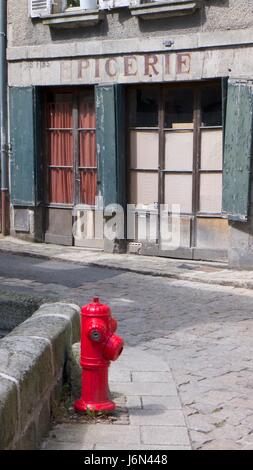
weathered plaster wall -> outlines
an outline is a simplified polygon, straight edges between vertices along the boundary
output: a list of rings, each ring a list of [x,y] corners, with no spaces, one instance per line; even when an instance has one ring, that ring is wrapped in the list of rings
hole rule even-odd
[[[106,19],[99,25],[86,28],[81,28],[70,30],[50,30],[49,26],[43,25],[41,21],[32,21],[28,14],[28,0],[8,0],[8,21],[9,47],[28,45],[48,44],[66,41],[70,42],[99,39],[117,39],[137,37],[155,37],[163,34],[168,35],[170,32],[174,34],[181,34],[198,32],[237,29],[241,29],[253,27],[253,6],[251,0],[203,0],[203,7],[193,15],[172,18],[168,18],[161,20],[151,20],[145,21],[132,17],[127,9],[115,10],[106,14]]]

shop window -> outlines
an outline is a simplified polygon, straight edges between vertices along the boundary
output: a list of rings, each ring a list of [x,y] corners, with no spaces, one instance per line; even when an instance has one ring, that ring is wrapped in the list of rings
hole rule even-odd
[[[80,7],[80,0],[67,0],[67,7],[70,8]]]
[[[200,212],[207,213],[221,213],[222,189],[222,173],[212,172],[202,173],[200,175]]]
[[[97,0],[68,0],[64,2],[65,4],[65,9],[68,11],[75,10],[73,9],[90,10],[97,9]]]
[[[180,173],[175,173],[171,174],[169,173],[165,174],[164,189],[164,203],[169,205],[169,210],[171,210],[173,204],[179,204],[182,213],[192,213],[192,174],[187,175]]]
[[[201,91],[200,104],[201,102],[200,131],[200,148],[199,189],[200,193],[199,198],[199,213],[208,213],[221,214],[222,186],[222,160],[223,142],[222,119],[222,100],[221,83],[217,83],[210,85],[204,85]]]
[[[222,95],[220,86],[206,86],[202,91],[201,101],[202,115],[202,126],[222,126],[222,101],[221,99]]]
[[[158,127],[158,88],[148,88],[138,89],[132,92],[131,102],[130,121],[130,125],[133,127]]]
[[[187,128],[193,128],[193,93],[192,89],[178,88],[173,90],[173,94],[170,89],[170,91],[166,93],[165,104],[165,127],[174,129]]]
[[[145,205],[157,202],[156,197],[157,193],[152,197],[147,195],[147,189],[156,183],[161,185],[158,194],[162,196],[162,201],[171,208],[172,204],[180,204],[181,212],[185,215],[195,214],[199,216],[220,216],[221,210],[222,180],[222,153],[223,147],[222,118],[222,100],[220,82],[209,83],[199,85],[175,86],[166,87],[148,86],[140,87],[130,90],[129,100],[130,104],[130,172],[131,202],[136,201]],[[161,176],[156,181],[158,171]]]
[[[76,93],[48,93],[46,98],[45,109],[46,135],[46,157],[47,175],[46,173],[48,192],[47,203],[64,205],[81,204],[95,205],[97,178],[96,149],[96,127],[94,103],[94,95],[89,91]],[[73,192],[74,188],[73,183],[75,179],[75,185],[76,193]],[[78,122],[75,113],[78,108]]]

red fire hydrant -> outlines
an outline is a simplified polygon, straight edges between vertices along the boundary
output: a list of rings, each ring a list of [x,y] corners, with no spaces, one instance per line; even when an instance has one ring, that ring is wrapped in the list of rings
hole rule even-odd
[[[115,409],[115,403],[109,399],[108,372],[110,361],[115,361],[120,355],[123,349],[124,343],[123,339],[114,334],[117,328],[117,322],[111,315],[111,311],[109,307],[100,303],[99,298],[96,297],[91,304],[84,306],[81,311],[81,351],[80,362],[82,369],[82,395],[80,399],[75,402],[74,406],[77,411],[85,411],[88,409],[94,411],[110,411]]]

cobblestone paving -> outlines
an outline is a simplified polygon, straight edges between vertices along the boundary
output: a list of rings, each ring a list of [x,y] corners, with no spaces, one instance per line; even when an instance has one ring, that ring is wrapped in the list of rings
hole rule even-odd
[[[70,287],[52,282],[48,284],[27,279],[1,278],[5,288],[35,291],[39,294],[72,301],[81,304],[87,303],[95,294],[100,296],[102,301],[111,305],[113,312],[119,321],[119,332],[125,339],[128,345],[156,355],[168,364],[177,387],[190,435],[192,447],[196,449],[253,449],[253,292],[250,290],[156,277],[134,273],[108,270],[108,275],[101,276],[97,282],[80,282],[78,287]],[[165,386],[160,376],[161,385]],[[130,385],[124,384],[125,389]],[[40,261],[42,269],[44,263]]]
[[[193,449],[253,449],[253,344],[252,340],[253,328],[253,293],[248,290],[183,282],[172,281],[127,273],[110,280],[96,283],[96,291],[104,301],[109,302],[120,321],[120,331],[129,345],[140,347],[144,350],[155,353],[168,361],[179,392],[192,443]]]

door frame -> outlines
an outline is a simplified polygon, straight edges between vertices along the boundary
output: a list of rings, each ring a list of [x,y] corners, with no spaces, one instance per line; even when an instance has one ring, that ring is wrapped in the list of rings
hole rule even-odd
[[[94,113],[95,111],[95,87],[87,85],[89,86],[57,86],[44,88],[43,93],[43,138],[45,145],[43,155],[43,169],[42,173],[43,181],[43,202],[44,214],[43,221],[45,242],[50,243],[57,243],[65,245],[74,245],[74,237],[72,231],[73,224],[75,220],[75,216],[73,214],[73,209],[80,205],[84,208],[86,204],[81,204],[80,199],[80,143],[79,134],[82,130],[79,126],[80,104],[82,96],[93,96],[94,104]],[[72,149],[73,153],[72,168],[73,173],[72,178],[72,203],[53,203],[48,201],[49,193],[49,163],[48,156],[49,156],[46,120],[46,106],[49,93],[56,94],[72,94],[72,127],[70,130],[73,135]],[[49,218],[49,211],[60,211],[71,211],[71,229],[68,236],[62,235],[59,229],[59,234],[52,233],[48,232]],[[95,209],[95,204],[87,206],[88,209]],[[96,167],[92,168],[98,170],[98,163],[96,159]],[[70,225],[70,217],[66,216],[69,218],[69,227]],[[96,127],[93,129],[96,134]],[[87,170],[92,169],[87,167]]]
[[[175,250],[161,250],[159,237],[155,243],[148,241],[140,241],[140,248],[132,251],[145,255],[198,260],[226,261],[228,256],[227,250],[219,249],[199,248],[196,246],[197,242],[197,222],[198,218],[221,219],[228,219],[223,213],[199,212],[200,192],[200,175],[206,173],[223,173],[223,170],[202,170],[200,166],[201,158],[201,128],[223,129],[223,122],[218,126],[201,126],[201,93],[204,88],[210,85],[220,87],[221,93],[221,101],[223,107],[222,96],[222,79],[214,79],[212,80],[206,80],[190,82],[183,82],[144,84],[131,85],[127,87],[127,98],[132,90],[147,87],[156,87],[159,95],[158,106],[158,128],[157,126],[159,144],[158,165],[158,237],[160,232],[160,205],[164,203],[165,174],[167,174],[171,171],[165,169],[165,134],[166,130],[165,125],[165,90],[176,88],[191,88],[193,91],[193,164],[192,171],[187,173],[192,173],[192,210],[191,214],[184,214],[190,217],[190,247],[181,246]],[[130,189],[130,133],[133,128],[130,124],[130,110],[129,99],[127,99],[126,113],[127,133],[127,150],[126,155],[127,167],[126,176],[127,202]],[[179,172],[173,171],[172,174],[183,174],[184,172],[179,170]],[[139,243],[136,239],[133,244]],[[131,242],[127,240],[129,247]]]

